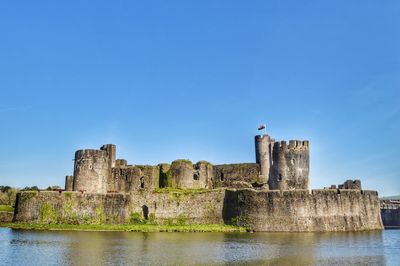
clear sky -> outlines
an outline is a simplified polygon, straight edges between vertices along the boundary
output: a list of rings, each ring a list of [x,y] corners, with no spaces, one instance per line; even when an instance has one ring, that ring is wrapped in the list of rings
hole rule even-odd
[[[254,136],[260,123],[267,122],[269,134],[277,140],[308,139],[311,144],[311,188],[317,188],[340,183],[349,178],[361,178],[364,189],[377,189],[381,196],[400,194],[400,4],[398,0],[377,1],[265,1],[71,1],[0,1],[0,14],[0,184],[20,187],[36,185],[43,187],[64,184],[64,175],[72,174],[74,150],[85,148],[97,148],[106,143],[117,143],[118,157],[127,159],[130,164],[155,164],[185,157],[194,161],[203,159],[216,163],[254,162]]]

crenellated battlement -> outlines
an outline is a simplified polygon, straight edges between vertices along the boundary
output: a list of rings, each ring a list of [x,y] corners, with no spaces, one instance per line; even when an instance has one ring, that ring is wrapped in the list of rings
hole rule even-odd
[[[309,140],[290,140],[288,144],[286,141],[275,142],[273,146],[272,155],[272,166],[270,174],[269,183],[270,189],[290,190],[301,189],[309,189]]]
[[[278,141],[274,142],[273,148],[275,149],[288,150],[308,150],[309,148],[309,141],[307,140],[289,140],[289,143],[286,142],[288,141]]]
[[[107,151],[103,150],[89,149],[84,149],[80,150],[77,150],[75,154],[75,157],[76,159],[81,158],[85,158],[102,157],[107,157]]]

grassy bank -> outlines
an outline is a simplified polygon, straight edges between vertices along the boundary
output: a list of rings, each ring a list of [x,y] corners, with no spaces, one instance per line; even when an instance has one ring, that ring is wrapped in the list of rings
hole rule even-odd
[[[94,224],[90,225],[86,224],[75,225],[71,224],[41,224],[19,223],[0,223],[0,227],[8,227],[14,229],[37,230],[58,230],[81,231],[120,231],[143,232],[246,232],[246,228],[242,227],[226,225],[214,224],[207,224],[169,225],[141,224]]]
[[[158,188],[154,189],[154,192],[157,193],[171,193],[188,195],[193,194],[198,194],[211,192],[216,191],[220,191],[224,189],[205,189],[201,188],[197,189],[184,189],[174,188],[170,188],[166,187],[168,188]]]
[[[12,206],[6,205],[0,205],[0,211],[10,212],[14,212],[14,208]]]

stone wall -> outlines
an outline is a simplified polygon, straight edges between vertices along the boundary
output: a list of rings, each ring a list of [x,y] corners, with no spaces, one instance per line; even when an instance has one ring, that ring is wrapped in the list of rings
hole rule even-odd
[[[224,191],[215,190],[203,193],[201,192],[186,193],[180,192],[154,192],[150,193],[143,191],[133,194],[112,193],[104,194],[72,192],[53,192],[49,191],[33,192],[22,192],[18,194],[15,218],[15,222],[59,223],[128,223],[133,215],[139,215],[144,218],[151,219],[159,223],[163,223],[167,221],[176,222],[178,221],[186,223],[215,223],[219,224],[223,223],[222,211],[224,199]]]
[[[287,231],[291,232],[302,231],[353,231],[382,229],[382,225],[378,197],[376,191],[344,190],[313,190],[311,194],[308,190],[284,191],[258,191],[250,189],[243,189],[241,190],[227,190],[225,199],[224,210],[224,218],[225,222],[231,221],[243,225],[249,226],[256,231]]]
[[[143,190],[147,191],[151,191],[159,187],[159,175],[160,169],[158,166],[142,165],[129,166],[120,166],[112,169],[112,173],[110,177],[107,182],[107,186],[108,192],[115,192],[126,193],[139,191]]]
[[[361,190],[362,189],[361,185],[361,181],[359,180],[346,180],[343,184],[339,185],[338,186],[339,189],[357,189]]]
[[[400,227],[400,208],[396,208],[398,209],[381,209],[381,213],[384,226],[387,227]]]
[[[128,223],[135,215],[160,223],[180,221],[184,223],[219,224],[236,224],[249,227],[256,231],[349,231],[382,229],[382,225],[378,198],[376,191],[344,190],[314,190],[311,195],[308,190],[298,191],[274,191],[247,189],[229,190],[219,189],[206,191],[179,191],[149,192],[141,189],[136,193],[111,193],[105,194],[70,192],[22,192],[18,194],[14,220],[18,222],[57,223]]]
[[[175,221],[180,219],[186,223],[199,224],[221,224],[224,222],[222,214],[224,198],[224,190],[213,190],[205,192],[188,191],[166,192],[143,193],[139,195],[133,195],[131,199],[131,212],[140,213],[144,213],[147,209],[149,214],[153,214],[156,221],[162,223],[166,221]]]
[[[13,212],[0,211],[0,222],[7,223],[12,222],[13,218]]]
[[[261,185],[267,182],[267,179],[263,179],[263,178],[259,176],[260,168],[259,164],[255,163],[242,163],[240,164],[231,164],[215,165],[214,168],[213,180],[212,180],[214,188],[225,187],[235,187],[236,185],[244,182],[250,185],[255,184],[259,184]]]
[[[174,160],[171,165],[167,164],[159,164],[160,169],[159,182],[160,187],[165,187],[186,189],[188,188],[193,189],[208,188],[212,188],[213,165],[211,163],[204,161],[200,161],[195,164],[188,160]]]
[[[34,192],[28,191],[17,194],[17,204],[15,212],[14,221],[21,222],[54,223],[70,223],[74,224],[79,223],[118,223],[125,222],[128,216],[129,194],[115,194],[111,193],[105,194],[73,192],[58,192],[48,191]]]

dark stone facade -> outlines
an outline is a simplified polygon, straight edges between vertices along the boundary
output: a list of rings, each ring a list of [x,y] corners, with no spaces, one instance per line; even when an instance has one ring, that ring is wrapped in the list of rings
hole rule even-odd
[[[398,209],[381,209],[381,212],[383,224],[384,226],[389,228],[393,227],[400,228],[400,208],[396,208]]]

